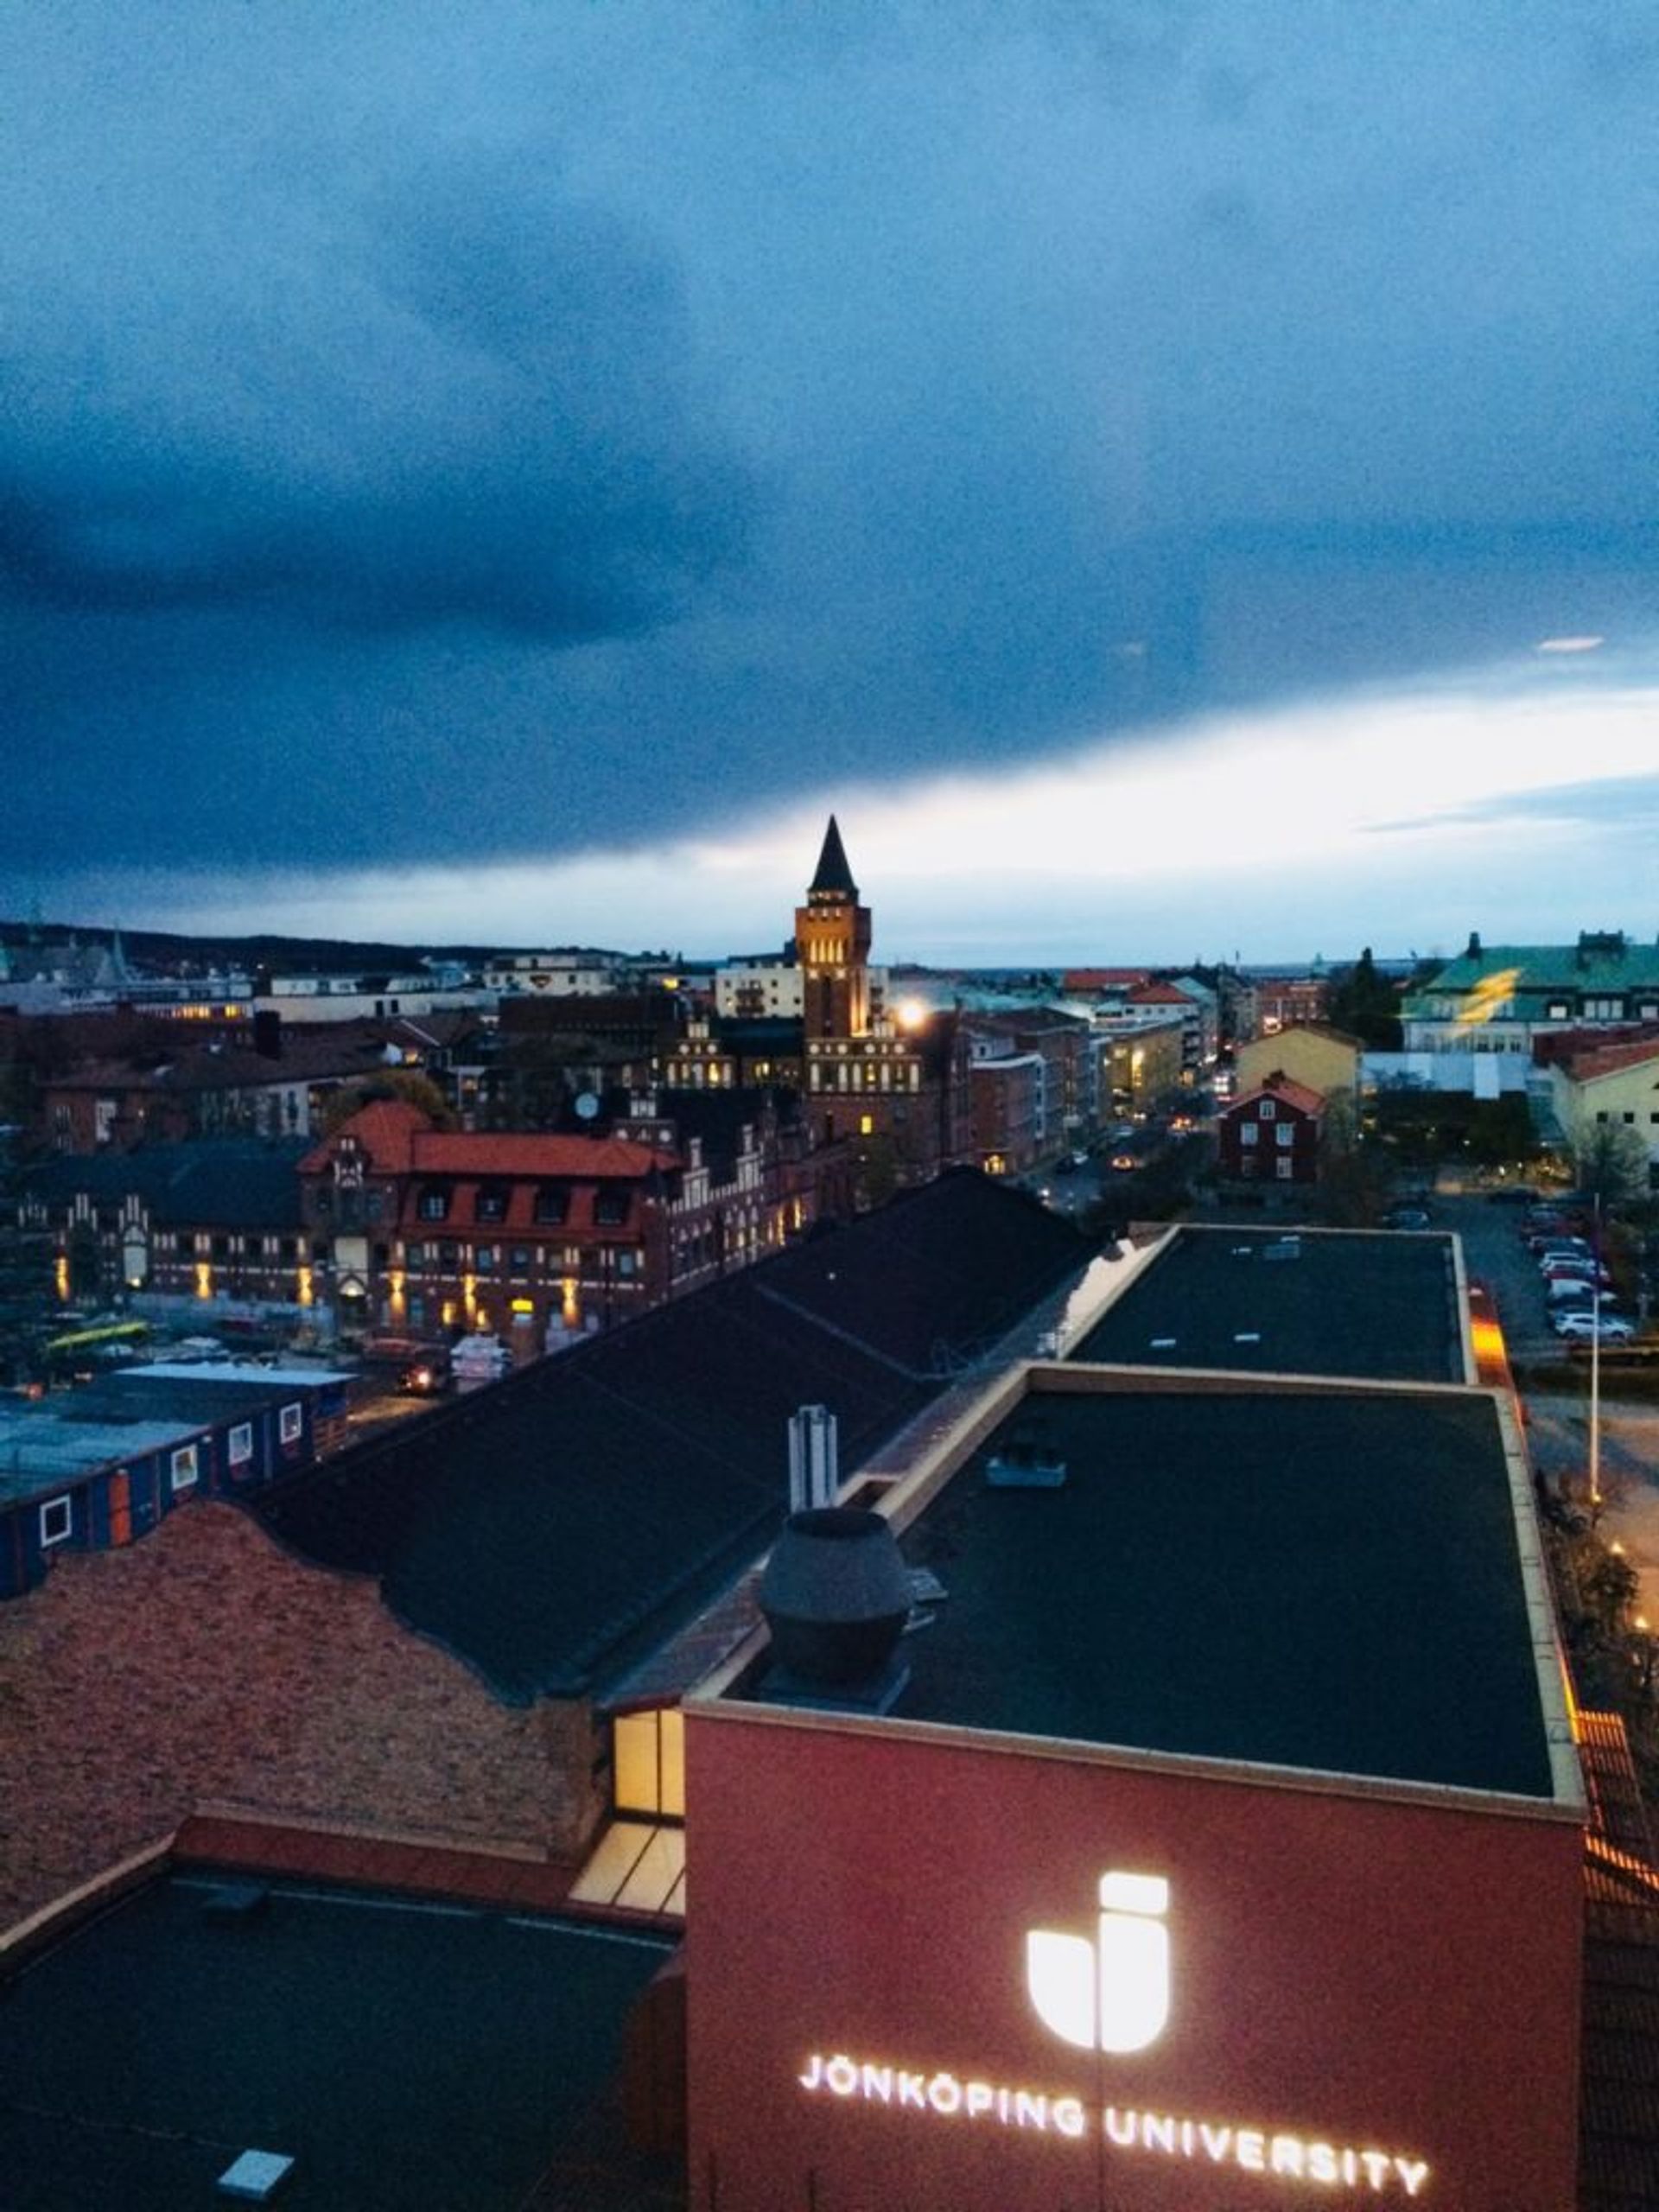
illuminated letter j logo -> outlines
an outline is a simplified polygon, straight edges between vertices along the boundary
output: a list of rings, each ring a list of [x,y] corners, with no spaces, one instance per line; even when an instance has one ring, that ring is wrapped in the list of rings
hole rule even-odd
[[[1162,1878],[1113,1871],[1101,1877],[1096,1939],[1046,1929],[1028,1931],[1027,1942],[1027,1986],[1035,2011],[1052,2032],[1078,2047],[1125,2054],[1143,2049],[1156,2039],[1166,2021],[1169,2005],[1169,1945],[1164,1918],[1168,1904],[1168,1883]]]

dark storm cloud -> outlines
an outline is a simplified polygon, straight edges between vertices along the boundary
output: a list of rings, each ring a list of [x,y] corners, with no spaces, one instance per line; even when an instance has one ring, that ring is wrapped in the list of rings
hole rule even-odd
[[[0,480],[0,565],[17,593],[62,609],[139,612],[232,606],[301,613],[325,624],[392,628],[465,618],[563,641],[629,633],[671,616],[698,579],[741,552],[751,493],[744,468],[696,424],[686,379],[689,340],[676,274],[662,246],[626,218],[571,200],[550,162],[434,156],[382,180],[366,205],[334,212],[341,239],[298,322],[280,300],[232,333],[211,289],[184,305],[172,358],[157,365],[170,404],[138,410],[119,388],[48,379],[23,359],[0,360],[9,399]]]
[[[1201,709],[1520,652],[1552,628],[1632,633],[1654,620],[1659,68],[1647,10],[1634,0],[1456,0],[1424,10],[1355,9],[1350,0],[1039,0],[785,9],[757,4],[267,6],[58,0],[0,23],[0,611],[16,745],[34,763],[0,823],[0,858],[35,869],[56,843],[121,858],[411,856],[636,842],[817,782],[1027,759]]]

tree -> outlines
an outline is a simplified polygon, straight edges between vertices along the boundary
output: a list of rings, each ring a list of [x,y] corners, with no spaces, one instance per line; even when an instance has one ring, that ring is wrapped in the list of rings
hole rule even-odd
[[[1399,1051],[1403,1037],[1396,985],[1376,969],[1371,948],[1366,945],[1353,966],[1335,971],[1327,1004],[1330,1023],[1357,1038],[1372,1051]]]
[[[354,1078],[329,1093],[323,1104],[321,1116],[323,1135],[332,1135],[366,1104],[377,1099],[401,1098],[427,1115],[435,1128],[454,1128],[456,1117],[440,1089],[431,1077],[414,1069],[391,1069],[372,1076]]]
[[[1356,1103],[1351,1095],[1339,1090],[1328,1096],[1321,1130],[1317,1206],[1320,1218],[1336,1227],[1370,1227],[1381,1218],[1389,1198],[1390,1180],[1389,1163],[1379,1147],[1364,1143]]]
[[[1592,1122],[1580,1126],[1573,1149],[1577,1188],[1587,1198],[1599,1200],[1604,1215],[1624,1211],[1648,1198],[1650,1182],[1647,1145],[1637,1128],[1622,1122]]]

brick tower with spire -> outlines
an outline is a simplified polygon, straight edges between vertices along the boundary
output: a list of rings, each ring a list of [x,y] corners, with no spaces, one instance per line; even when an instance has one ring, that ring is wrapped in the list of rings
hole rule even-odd
[[[831,814],[805,904],[795,911],[796,957],[802,977],[805,1040],[861,1039],[870,1032],[869,957],[872,941],[872,912],[860,902],[835,816]]]
[[[870,1204],[896,1188],[927,1179],[943,1166],[970,1156],[971,1135],[965,1035],[953,1014],[936,1013],[907,1025],[875,1003],[870,962],[873,932],[871,911],[860,901],[836,818],[831,815],[805,903],[795,910],[795,953],[802,981],[804,1086],[813,1143],[820,1147],[847,1141],[853,1147],[861,1203]]]

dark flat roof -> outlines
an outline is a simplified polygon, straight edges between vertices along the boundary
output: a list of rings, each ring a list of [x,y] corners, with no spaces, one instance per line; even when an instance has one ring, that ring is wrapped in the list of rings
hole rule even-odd
[[[0,2190],[8,2212],[80,2212],[95,2204],[148,2212],[223,2202],[214,2183],[242,2149],[284,2152],[298,2161],[272,2201],[292,2212],[517,2212],[541,2177],[570,2162],[570,2187],[550,2183],[535,2204],[613,2212],[664,2202],[658,2167],[628,2150],[614,2079],[626,2014],[669,1955],[664,1943],[558,1922],[275,1885],[259,1912],[225,1917],[203,1909],[224,1884],[191,1873],[148,1886],[20,1972],[0,2003]]]
[[[1424,1382],[1462,1382],[1464,1372],[1451,1236],[1439,1233],[1312,1231],[1186,1226],[1068,1355],[1079,1361]]]
[[[276,1538],[319,1564],[376,1574],[395,1614],[465,1659],[509,1703],[605,1687],[682,1626],[773,1540],[787,1507],[787,1421],[802,1404],[824,1404],[837,1416],[841,1465],[850,1471],[946,1389],[969,1360],[1082,1267],[1089,1249],[1076,1230],[1025,1195],[971,1172],[945,1175],[847,1226],[810,1240],[271,1485],[249,1507]]]
[[[1552,1773],[1502,1432],[1493,1400],[1480,1393],[1228,1389],[1033,1394],[927,1506],[901,1539],[910,1566],[931,1569],[949,1594],[899,1649],[912,1674],[894,1716],[1189,1755],[1551,1798]],[[1064,1458],[1068,1478],[1059,1489],[998,1489],[987,1484],[986,1459],[1012,1440],[1034,1437]]]

